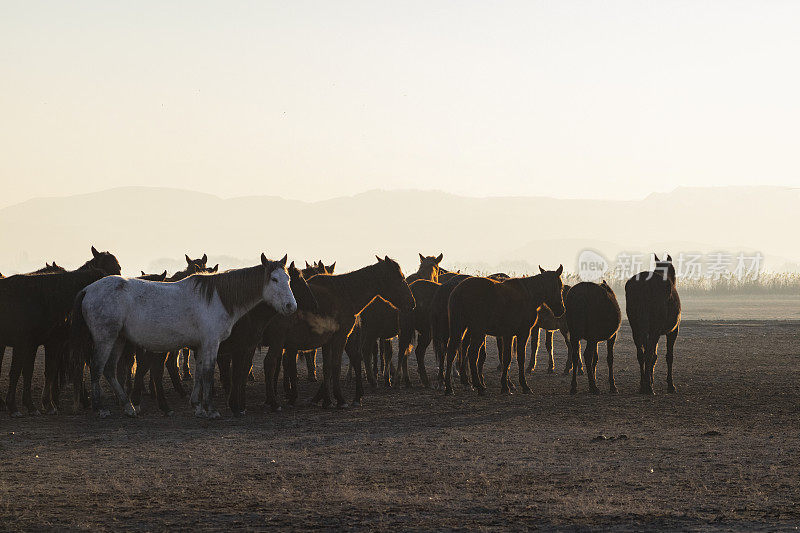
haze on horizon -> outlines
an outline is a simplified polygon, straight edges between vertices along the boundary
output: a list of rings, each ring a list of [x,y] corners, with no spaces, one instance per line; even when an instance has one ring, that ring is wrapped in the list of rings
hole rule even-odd
[[[800,187],[800,161],[795,154],[800,141],[800,71],[792,67],[800,55],[800,4],[792,2],[458,2],[290,2],[51,3],[30,1],[4,3],[0,10],[0,94],[0,180],[4,193],[0,207],[40,196],[67,195],[132,185],[171,187],[208,192],[224,198],[264,194],[315,201],[375,189],[434,189],[471,196],[550,196],[563,198],[636,199],[678,187],[768,184]]]

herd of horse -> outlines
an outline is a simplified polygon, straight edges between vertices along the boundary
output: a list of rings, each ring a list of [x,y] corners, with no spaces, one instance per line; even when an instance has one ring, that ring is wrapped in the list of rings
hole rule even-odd
[[[544,330],[550,371],[554,372],[553,335],[559,330],[569,350],[564,373],[572,372],[571,393],[577,392],[577,375],[586,372],[590,392],[599,393],[595,379],[599,342],[606,342],[610,393],[617,393],[613,371],[614,347],[622,315],[615,293],[607,283],[582,282],[570,287],[562,282],[563,267],[526,277],[510,277],[502,273],[477,277],[443,269],[443,256],[420,256],[418,271],[406,277],[397,263],[387,256],[350,273],[335,274],[335,263],[326,266],[320,259],[301,269],[287,259],[270,260],[262,253],[260,265],[219,272],[218,265],[208,268],[206,255],[196,260],[186,256],[186,268],[168,277],[167,272],[125,278],[114,254],[91,248],[92,258],[73,272],[52,263],[35,272],[0,278],[0,370],[6,346],[12,348],[8,393],[0,408],[21,417],[16,399],[19,380],[22,376],[22,403],[31,415],[40,412],[30,390],[38,347],[44,346],[44,381],[40,408],[50,414],[58,413],[60,390],[71,383],[74,412],[90,405],[102,418],[111,414],[103,401],[100,380],[103,375],[125,414],[138,415],[146,380],[161,412],[171,414],[162,382],[165,368],[178,395],[190,397],[197,416],[215,419],[221,415],[214,405],[214,375],[217,367],[229,407],[236,417],[246,413],[245,385],[252,377],[253,359],[259,348],[267,348],[263,363],[266,407],[281,409],[280,388],[289,405],[298,402],[298,358],[305,359],[308,379],[320,383],[311,402],[346,407],[341,381],[343,353],[349,358],[349,374],[355,382],[352,404],[360,404],[363,397],[362,369],[373,388],[381,376],[387,386],[400,382],[411,387],[408,357],[413,350],[422,387],[431,387],[424,358],[431,343],[438,365],[437,388],[453,395],[452,374],[455,370],[462,384],[483,395],[487,336],[495,337],[498,349],[501,393],[510,394],[516,389],[509,374],[514,353],[517,360],[519,390],[530,393],[527,377],[535,365],[540,330]],[[626,309],[640,368],[640,394],[652,394],[659,338],[666,335],[667,391],[675,392],[672,369],[674,344],[679,330],[681,310],[671,256],[662,261],[656,256],[655,269],[634,275],[625,285]],[[322,352],[322,378],[317,379],[316,350]],[[393,365],[391,340],[398,338],[397,366]],[[533,354],[526,366],[526,347],[530,337]],[[83,383],[88,366],[90,389]],[[191,394],[183,385],[193,380]]]

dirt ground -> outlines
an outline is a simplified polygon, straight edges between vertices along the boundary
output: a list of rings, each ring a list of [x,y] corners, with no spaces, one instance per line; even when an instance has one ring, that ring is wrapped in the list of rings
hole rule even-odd
[[[93,529],[269,529],[273,528],[357,530],[568,529],[797,530],[800,513],[800,321],[686,321],[678,338],[675,372],[678,394],[666,394],[663,357],[657,367],[657,396],[638,396],[638,369],[626,322],[617,343],[616,378],[620,395],[607,394],[607,370],[602,355],[597,374],[603,395],[590,395],[582,375],[577,396],[570,396],[567,377],[547,373],[541,352],[538,367],[529,379],[533,395],[500,396],[494,343],[490,343],[487,371],[488,395],[482,398],[456,384],[456,397],[443,397],[440,391],[382,387],[366,396],[364,406],[345,410],[301,407],[276,413],[262,411],[263,377],[248,385],[248,415],[237,420],[224,408],[221,421],[196,420],[189,406],[166,385],[175,416],[163,417],[148,397],[138,420],[124,418],[117,407],[107,421],[88,414],[12,418],[0,413],[0,530]],[[565,345],[556,340],[556,366],[564,364]],[[37,361],[36,395],[41,390],[42,358]],[[309,399],[316,385],[302,383],[302,398]],[[0,390],[7,389],[8,354]]]

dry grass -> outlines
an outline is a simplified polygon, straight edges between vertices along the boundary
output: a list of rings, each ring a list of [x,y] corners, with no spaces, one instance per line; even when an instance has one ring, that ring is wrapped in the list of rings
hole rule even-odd
[[[685,322],[677,347],[676,372],[677,395],[664,394],[664,361],[658,364],[657,397],[637,396],[638,370],[625,323],[617,347],[617,395],[589,396],[585,378],[579,382],[579,395],[570,397],[567,377],[546,374],[541,364],[530,379],[533,395],[499,396],[493,342],[487,362],[488,396],[481,398],[457,385],[454,399],[429,390],[382,389],[367,395],[364,407],[347,410],[323,410],[312,406],[265,414],[258,407],[263,398],[262,381],[248,385],[248,414],[244,419],[200,420],[173,393],[169,397],[177,415],[163,418],[148,397],[140,419],[124,419],[119,413],[104,422],[89,414],[0,419],[0,528],[15,530],[70,529],[324,528],[333,529],[503,529],[533,527],[548,529],[793,529],[800,521],[800,365],[798,359],[800,323],[794,322]],[[627,435],[628,439],[593,441],[601,433],[607,436]],[[557,343],[557,366],[563,365],[564,345]],[[601,358],[599,381],[605,391],[606,370]],[[302,396],[309,399],[314,386],[303,384]]]

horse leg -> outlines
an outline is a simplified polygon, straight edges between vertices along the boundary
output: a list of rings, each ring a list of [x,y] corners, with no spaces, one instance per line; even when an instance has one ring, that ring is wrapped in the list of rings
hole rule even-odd
[[[595,341],[591,341],[587,340],[586,347],[584,353],[584,362],[586,366],[586,372],[589,384],[589,389],[592,394],[599,394],[599,390],[596,385],[596,369],[598,358],[598,343]]]
[[[368,382],[373,391],[377,388],[377,370],[374,365],[378,362],[373,360],[372,353],[369,346],[359,339],[359,340],[356,344],[363,362],[365,369],[365,374]]]
[[[151,353],[142,349],[137,349],[136,362],[133,383],[130,393],[130,400],[137,412],[141,411],[141,397],[144,386],[144,377],[151,365],[150,366]]]
[[[667,351],[666,355],[667,367],[667,391],[671,393],[677,392],[673,380],[673,365],[674,345],[678,335],[679,330],[678,328],[666,335],[667,343]]]
[[[307,370],[307,382],[317,382],[316,371],[316,349],[308,351],[304,353]]]
[[[58,368],[59,360],[63,358],[62,348],[59,343],[51,343],[45,344],[45,382],[42,390],[41,401],[41,410],[49,415],[53,415],[57,414],[58,388]]]
[[[415,351],[415,355],[417,360],[419,377],[424,388],[430,388],[430,382],[426,372],[425,361],[425,354],[431,342],[431,338],[430,329],[419,333],[417,341],[418,341]]]
[[[485,391],[478,372],[478,361],[480,357],[480,349],[485,342],[485,335],[471,335],[465,358],[469,367],[472,383],[474,388],[479,395],[484,395]],[[466,371],[464,373],[466,376]]]
[[[445,365],[446,367],[444,375],[444,395],[454,395],[451,382],[452,368],[458,349],[462,342],[462,339],[453,337],[451,336],[448,340],[447,344]]]
[[[484,371],[483,373],[486,357],[486,353],[485,338],[478,352],[477,363],[477,377],[478,381],[485,391],[486,388],[484,377]]]
[[[640,372],[640,383],[639,394],[646,394],[646,390],[645,353],[645,347],[644,340],[634,334],[634,341],[636,348],[637,355],[637,359],[639,364]]]
[[[448,344],[435,336],[433,338],[433,345],[436,361],[438,365],[437,374],[437,380],[436,389],[439,390],[442,386],[444,382],[444,365],[446,353],[446,344]]]
[[[206,345],[201,345],[195,355],[195,381],[202,381],[202,402],[196,409],[195,416],[202,416],[211,419],[216,419],[220,418],[220,414],[214,407],[212,387],[214,380],[214,371],[216,358],[219,346],[218,342],[211,341]]]
[[[153,353],[150,368],[150,375],[153,382],[157,402],[160,410],[167,416],[172,416],[173,412],[170,408],[166,400],[163,382],[164,365],[167,355],[166,353]]]
[[[362,401],[363,393],[363,388],[361,375],[362,365],[362,354],[360,348],[360,343],[356,342],[351,344],[347,352],[348,358],[350,362],[350,368],[354,374],[355,384],[355,393],[352,401],[353,405],[360,406]]]
[[[34,406],[32,396],[32,379],[36,355],[38,350],[38,345],[23,361],[23,366],[22,370],[23,378],[23,403],[29,415],[39,415],[40,411]]]
[[[346,334],[343,338],[335,338],[335,341],[332,346],[332,354],[331,358],[333,365],[332,364],[331,380],[332,392],[339,408],[347,408],[349,405],[344,398],[341,389],[340,379],[342,363],[342,357],[346,340]],[[391,345],[388,346],[391,350]]]
[[[408,369],[408,362],[410,349],[404,353],[402,350],[398,349],[398,370],[402,364],[403,383],[405,388],[411,388],[412,384],[410,378],[410,373]],[[391,347],[391,341],[386,340],[387,344]]]
[[[579,363],[580,345],[580,341],[576,338],[571,337],[570,342],[570,346],[568,352],[570,354],[572,361],[572,376],[570,392],[572,394],[577,394],[577,371]]]
[[[564,370],[562,375],[569,375],[570,371],[572,370],[573,358],[571,350],[572,346],[570,339],[569,332],[564,330],[561,331],[567,348],[567,356]]]
[[[9,387],[6,400],[7,407],[12,417],[21,417],[22,414],[17,407],[16,402],[16,388],[24,366],[25,360],[30,357],[32,351],[35,355],[36,346],[19,346],[12,349],[12,359],[9,377]]]
[[[458,352],[458,369],[461,385],[470,386],[470,377],[468,372],[469,364],[467,356],[467,352],[470,341],[469,335],[464,335],[461,342],[460,348]]]
[[[178,351],[178,360],[180,367],[182,380],[192,379],[192,374],[190,370],[189,363],[189,359],[191,355],[191,350],[188,348],[183,348]]]
[[[109,358],[104,368],[103,373],[107,381],[110,385],[117,398],[118,402],[122,405],[124,413],[130,417],[135,417],[137,413],[127,396],[123,388],[117,379],[117,364],[124,348],[125,342],[125,338],[119,337],[112,347]]]
[[[278,367],[281,363],[281,359],[277,354],[278,350],[270,344],[263,360],[263,367],[265,382],[265,406],[269,407],[274,410],[279,406],[276,398],[276,389],[275,384]]]
[[[0,377],[2,374],[2,364],[6,347],[4,345],[0,345]],[[0,411],[2,411],[6,409],[6,405],[5,400],[0,393]]]
[[[531,358],[526,369],[528,373],[532,373],[535,369],[537,361],[539,345],[540,345],[540,334],[541,328],[535,326],[530,330],[531,350]],[[548,336],[549,331],[545,330],[545,335],[546,347],[547,345]],[[518,364],[519,362],[519,354],[518,356]],[[547,352],[550,352],[549,347]],[[552,363],[551,368],[552,370]]]
[[[509,375],[511,363],[512,343],[512,337],[501,337],[502,341],[501,343],[502,349],[499,354],[503,367],[500,379],[501,391],[500,389],[501,394],[509,395],[512,394],[512,390],[510,386],[510,380]],[[521,367],[522,371],[524,374],[524,367]]]
[[[609,382],[610,392],[615,395],[618,391],[615,382],[613,371],[614,351],[614,347],[616,339],[616,333],[608,339],[606,343],[607,347],[607,358],[609,377]]]
[[[553,345],[554,331],[545,330],[545,344],[549,359],[548,373],[554,373],[555,364],[554,357],[554,347]]]
[[[187,392],[182,382],[177,364],[177,356],[174,350],[167,353],[167,357],[164,365],[168,373],[174,389],[182,399],[187,396]]]
[[[396,370],[392,359],[393,353],[390,341],[386,341],[383,339],[378,338],[378,342],[381,358],[383,362],[384,370],[385,383],[387,387],[392,387],[395,380],[399,379],[402,368],[398,358],[398,364]]]
[[[658,336],[654,334],[650,334],[648,340],[645,351],[645,369],[646,375],[645,390],[645,394],[654,395],[654,370],[657,360]]]
[[[528,329],[518,332],[516,339],[516,347],[519,375],[519,382],[522,393],[527,394],[531,393],[531,389],[527,383],[525,368],[526,349],[528,341],[528,335],[530,335],[530,329]],[[538,343],[538,332],[537,334],[537,345]]]

